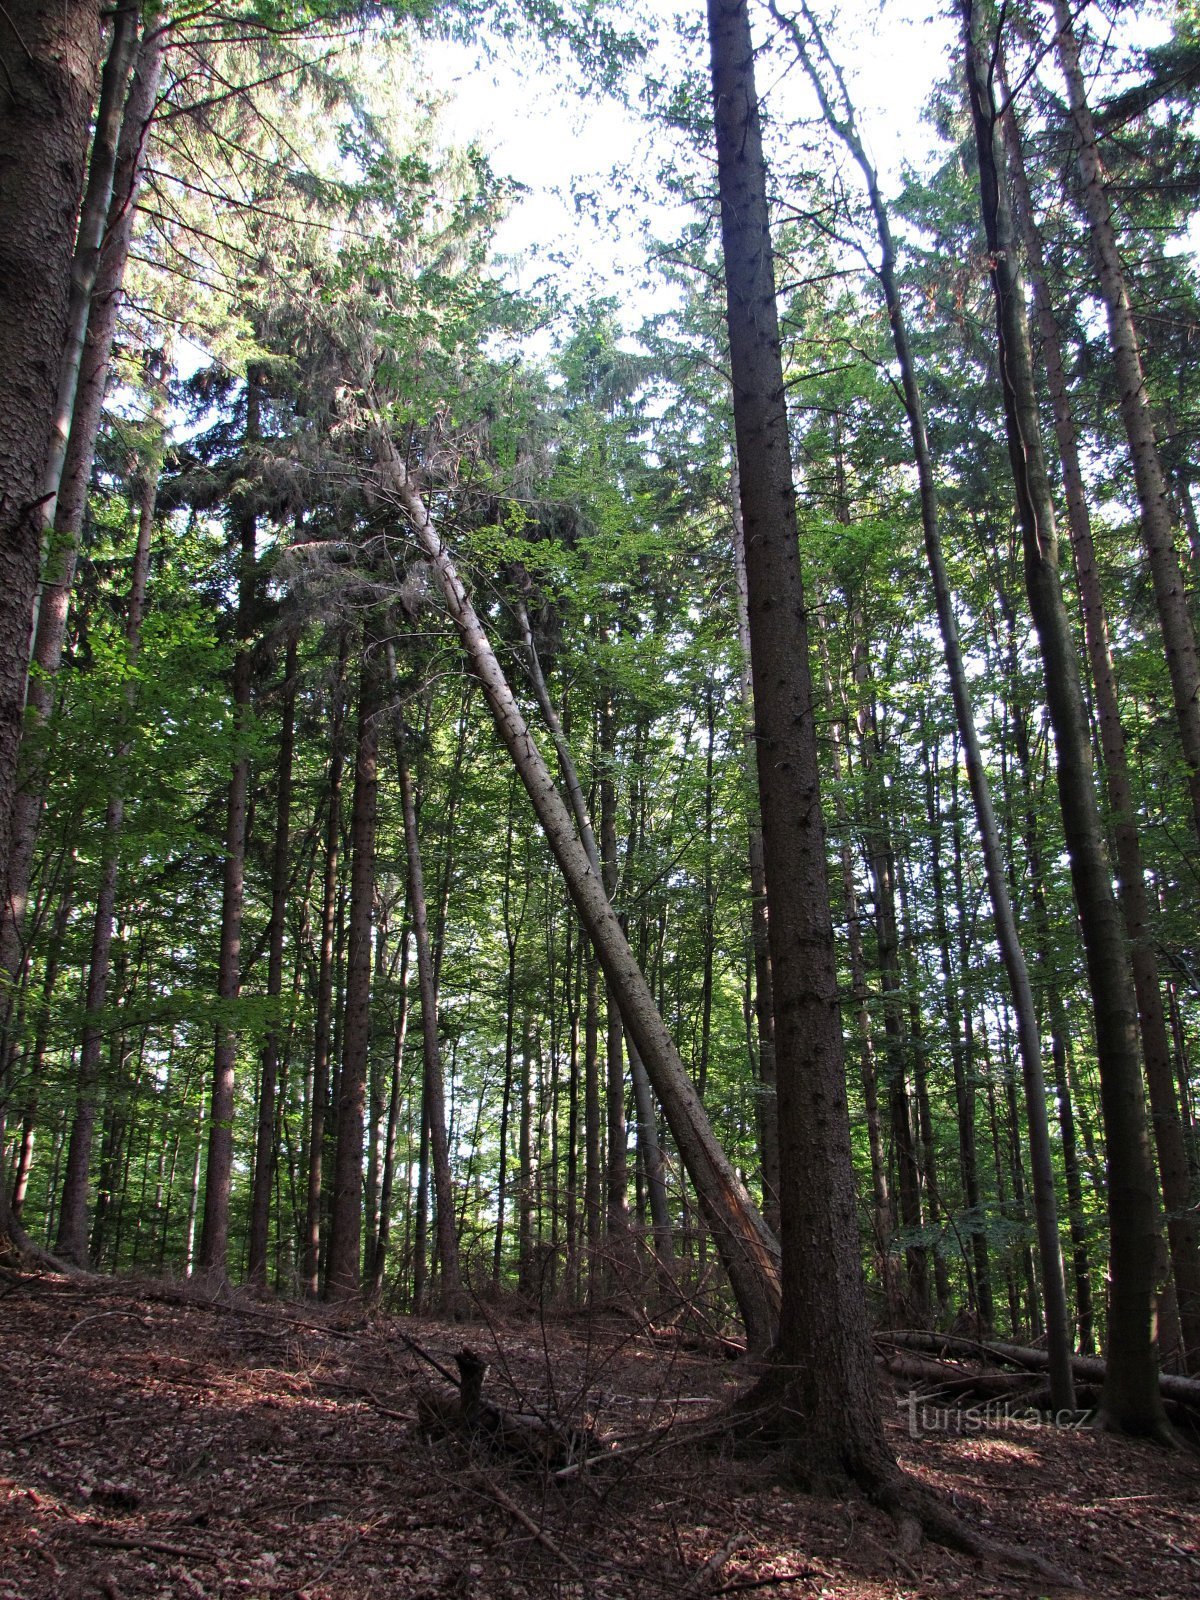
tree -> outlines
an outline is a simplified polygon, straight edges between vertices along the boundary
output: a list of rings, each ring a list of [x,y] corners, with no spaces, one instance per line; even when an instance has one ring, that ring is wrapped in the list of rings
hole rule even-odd
[[[1012,995],[1027,1107],[1039,1249],[1051,1356],[1052,1400],[1057,1411],[1074,1408],[1069,1331],[1039,1031],[1035,1001],[1005,875],[1005,863],[960,642],[954,601],[943,551],[936,481],[919,377],[897,279],[896,251],[889,216],[874,168],[860,136],[845,81],[805,0],[800,4],[813,49],[795,24],[790,31],[831,128],[843,141],[863,174],[880,247],[879,273],[900,374],[919,485],[924,542],[956,722],[975,811],[996,932]]]
[[[980,9],[970,0],[961,0],[966,72],[978,157],[982,212],[988,241],[1007,434],[1022,534],[1027,592],[1042,655],[1046,698],[1054,731],[1058,793],[1087,960],[1094,1013],[1106,1137],[1112,1277],[1103,1415],[1112,1425],[1134,1433],[1165,1435],[1166,1427],[1157,1378],[1155,1265],[1158,1222],[1137,1035],[1134,989],[1093,780],[1087,717],[1082,695],[1078,657],[1062,597],[1053,502],[1046,472],[1014,228],[1004,172],[999,118],[993,98],[990,42]]]
[[[879,1491],[895,1471],[882,1431],[859,1250],[835,955],[830,917],[805,595],[800,566],[764,164],[747,0],[709,0],[708,18],[734,409],[747,570],[748,607],[774,1004],[780,1150],[780,1198],[783,1302],[774,1386],[781,1406],[804,1420],[794,1444],[796,1460],[814,1484],[852,1480]]]
[[[0,860],[6,864],[30,643],[30,622],[40,559],[42,484],[66,333],[77,216],[83,184],[87,129],[100,53],[100,9],[94,0],[75,0],[50,8],[34,0],[13,0],[0,23],[0,73],[5,85],[0,105],[0,368],[7,375],[0,424]],[[10,1235],[6,1182],[0,1171],[0,1247]]]

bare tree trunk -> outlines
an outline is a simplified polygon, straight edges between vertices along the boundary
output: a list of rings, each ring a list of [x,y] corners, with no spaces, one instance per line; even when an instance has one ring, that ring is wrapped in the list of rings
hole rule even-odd
[[[58,892],[59,899],[42,978],[41,1004],[38,1009],[32,1048],[25,1077],[29,1085],[23,1107],[21,1134],[13,1177],[11,1204],[12,1219],[20,1226],[22,1220],[33,1156],[40,1095],[44,1080],[46,1054],[53,1014],[53,1001],[71,914],[74,908],[74,884],[75,858],[73,851],[68,854]]]
[[[745,554],[739,478],[735,458],[731,472],[731,517],[739,647],[739,690],[742,708],[742,743],[749,791],[747,804],[748,832],[747,846],[751,896],[751,931],[755,984],[754,1007],[758,1046],[759,1114],[759,1139],[762,1173],[764,1218],[775,1234],[779,1232],[779,1146],[772,987],[767,919],[767,891],[758,800]]]
[[[372,917],[375,882],[375,839],[377,815],[378,665],[373,658],[374,641],[368,628],[364,636],[359,688],[354,789],[350,825],[352,861],[342,1047],[337,1096],[337,1130],[334,1157],[325,1289],[326,1299],[337,1301],[357,1294],[360,1284],[365,1103],[370,1041]]]
[[[336,682],[334,686],[326,826],[322,908],[315,1025],[313,1078],[306,1169],[306,1203],[302,1250],[302,1275],[307,1293],[314,1296],[319,1292],[321,1224],[325,1134],[330,1087],[330,1053],[332,1024],[336,933],[338,918],[338,874],[341,828],[341,795],[344,760],[342,745],[344,714],[344,682],[348,648],[348,631],[343,631],[339,644]]]
[[[250,772],[249,739],[253,685],[252,644],[257,603],[257,515],[249,502],[239,511],[239,581],[236,626],[237,645],[232,683],[234,758],[228,795],[217,996],[223,1013],[217,1023],[209,1117],[209,1137],[199,1261],[200,1270],[219,1278],[226,1274],[233,1161],[233,1127],[237,1035],[230,1014],[239,997],[247,809]],[[245,442],[248,456],[260,438],[258,374],[252,367],[247,373]]]
[[[155,102],[166,46],[166,33],[159,28],[145,35],[124,111],[106,233],[94,284],[65,460],[57,479],[52,539],[44,573],[33,646],[33,661],[38,669],[27,684],[27,717],[34,727],[44,723],[50,711],[62,653],[77,554],[86,508],[96,439],[99,430],[124,275],[144,165],[148,126]],[[0,972],[15,976],[21,963],[23,925],[43,796],[44,774],[38,770],[26,772],[13,797],[5,900],[0,912]]]
[[[130,672],[125,691],[124,728],[114,755],[113,782],[106,809],[100,883],[94,918],[78,1078],[77,1103],[68,1149],[56,1247],[61,1255],[80,1266],[87,1266],[87,1195],[98,1084],[104,1038],[102,1015],[106,1003],[124,816],[124,779],[132,748],[132,732],[129,725],[135,707],[136,685],[131,674],[139,655],[165,425],[165,396],[160,382],[155,402],[155,442],[139,473],[139,520],[125,624],[126,662]]]
[[[863,1092],[871,1169],[873,1222],[876,1259],[888,1321],[895,1326],[903,1321],[900,1291],[890,1247],[896,1230],[895,1202],[889,1184],[878,1096],[878,1078],[862,927],[863,919],[858,900],[849,818],[842,789],[844,773],[853,771],[848,764],[844,769],[842,728],[850,726],[850,713],[843,694],[841,717],[831,717],[829,732],[839,846],[840,872],[846,922],[851,991],[859,1037],[859,1069]],[[829,652],[824,631],[818,631],[817,641],[824,677],[825,696],[831,708],[835,702]]]
[[[1118,383],[1121,416],[1128,441],[1140,514],[1142,534],[1160,621],[1187,775],[1194,827],[1200,840],[1200,672],[1195,633],[1175,543],[1168,484],[1162,467],[1145,383],[1138,338],[1113,224],[1113,213],[1081,70],[1071,8],[1064,0],[1052,0],[1058,57],[1067,86],[1069,107],[1075,128],[1079,169],[1101,295],[1107,312],[1110,348]]]
[[[606,985],[606,1112],[607,1116],[606,1247],[611,1271],[630,1265],[627,1139],[622,1017],[615,987],[610,979]],[[615,738],[610,691],[606,686],[602,693],[599,724],[600,855],[603,886],[610,904],[616,899],[618,879],[616,824]]]
[[[541,666],[524,600],[517,600],[516,611],[535,695],[553,742],[579,836],[592,870],[603,877],[604,869],[596,843],[589,812],[567,738],[552,701]],[[638,1119],[638,1137],[643,1156],[654,1230],[656,1252],[663,1263],[670,1262],[674,1253],[665,1178],[665,1160],[658,1141],[650,1082],[633,1038],[625,1036]]]
[[[30,647],[30,624],[38,577],[44,472],[66,332],[77,215],[83,187],[88,129],[100,52],[100,7],[95,0],[66,0],[49,6],[42,0],[8,0],[0,26],[0,279],[0,370],[5,376],[0,418],[0,861],[7,867],[13,802]],[[8,1237],[8,1186],[0,1173],[0,1235]]]
[[[1065,497],[1096,705],[1119,878],[1119,897],[1129,943],[1142,1045],[1170,1248],[1188,1371],[1200,1371],[1200,1223],[1194,1215],[1190,1179],[1179,1116],[1157,958],[1149,926],[1145,872],[1110,645],[1106,610],[1098,571],[1059,334],[1046,280],[1042,242],[1033,217],[1018,128],[1011,107],[1003,120],[1015,206],[1031,278],[1033,301],[1063,474]]]
[[[1167,1431],[1157,1379],[1155,1262],[1158,1231],[1155,1177],[1151,1160],[1137,1036],[1136,1001],[1094,787],[1087,722],[1077,656],[1061,592],[1053,504],[1045,468],[1024,305],[991,77],[991,48],[974,0],[960,0],[969,87],[979,164],[982,210],[990,255],[1007,429],[1023,538],[1027,593],[1042,656],[1048,708],[1054,733],[1060,806],[1086,955],[1093,1003],[1108,1165],[1111,1281],[1108,1361],[1102,1408],[1105,1420],[1128,1431],[1156,1435]]]
[[[762,143],[747,0],[709,0],[708,19],[735,422],[744,523],[757,746],[774,992],[780,1128],[783,1301],[779,1344],[782,1423],[795,1438],[794,1462],[814,1484],[852,1478],[878,1491],[896,1469],[882,1429],[860,1256],[834,941],[830,915],[805,596],[800,565]]]
[[[462,1289],[445,1108],[445,1093],[438,1030],[438,1008],[412,778],[407,759],[403,722],[399,715],[395,718],[396,740],[408,873],[409,914],[414,936],[421,1008],[424,1060],[423,1097],[432,1155],[437,1255],[440,1266],[440,1293],[443,1309],[460,1310]],[[394,666],[389,645],[389,668]]]
[[[778,1312],[778,1282],[774,1243],[717,1140],[607,897],[574,830],[572,818],[531,735],[452,562],[389,434],[377,433],[383,480],[402,508],[430,561],[473,668],[483,685],[500,737],[513,758],[606,976],[621,997],[623,1016],[643,1059],[677,1145],[705,1210],[752,1344],[761,1347],[772,1341]]]
[[[127,82],[137,43],[139,7],[131,0],[125,0],[113,11],[110,44],[102,74],[87,177],[80,213],[72,265],[67,327],[59,371],[54,416],[42,486],[44,498],[41,508],[44,539],[54,525],[55,503],[64,465],[88,327],[89,315],[113,193]]]
[[[790,29],[828,121],[856,160],[864,178],[880,244],[880,276],[896,353],[918,477],[925,548],[954,710],[972,796],[996,934],[1009,984],[1016,1021],[1027,1112],[1037,1229],[1049,1332],[1052,1403],[1056,1410],[1075,1406],[1070,1342],[1039,1031],[1035,1003],[1005,875],[1003,854],[959,640],[952,593],[942,550],[937,492],[919,381],[896,276],[896,257],[888,213],[873,165],[860,138],[847,88],[805,0],[800,5],[812,40],[835,83],[835,101],[800,29],[793,23]]]
[[[382,1289],[391,1231],[393,1197],[400,1114],[403,1095],[403,1069],[409,1012],[408,995],[410,953],[410,932],[407,909],[401,935],[399,989],[394,1036],[391,1079],[379,1198],[378,1226],[372,1249],[369,1279],[371,1292],[377,1295]]]
[[[857,717],[866,820],[866,844],[873,895],[877,961],[883,1000],[887,1100],[896,1170],[896,1185],[900,1223],[909,1240],[905,1244],[909,1315],[920,1321],[929,1315],[928,1249],[916,1240],[923,1227],[922,1191],[907,1079],[907,1047],[903,1012],[896,899],[896,871],[884,788],[879,771],[878,720],[860,614],[854,646],[854,675],[859,694]]]
[[[942,858],[943,821],[936,765],[937,747],[925,742],[927,814],[931,840],[931,874],[934,899],[934,918],[944,990],[955,1097],[960,1170],[971,1244],[972,1285],[975,1306],[983,1331],[991,1330],[994,1314],[986,1233],[979,1178],[976,1132],[975,1088],[971,1078],[973,1064],[969,1058],[951,953]],[[957,877],[961,877],[961,837],[955,780],[952,792]],[[959,917],[966,916],[960,901]],[[957,776],[957,749],[953,759]]]
[[[247,1272],[251,1283],[265,1284],[270,1220],[270,1202],[277,1161],[276,1104],[283,1024],[279,1009],[282,1005],[284,944],[286,931],[291,801],[298,643],[294,629],[288,635],[285,657],[277,778],[276,827],[272,865],[272,896],[268,940],[268,968],[267,999],[276,1007],[262,1051],[254,1174],[252,1190]]]

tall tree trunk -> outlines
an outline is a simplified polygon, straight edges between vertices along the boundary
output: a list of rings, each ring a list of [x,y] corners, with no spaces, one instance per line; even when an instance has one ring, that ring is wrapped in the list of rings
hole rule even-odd
[[[405,841],[408,869],[408,901],[416,954],[421,1009],[424,1070],[423,1085],[424,1115],[428,1125],[432,1156],[437,1254],[440,1269],[440,1292],[443,1310],[461,1310],[462,1289],[445,1108],[445,1093],[438,1029],[438,1008],[414,793],[402,720],[397,716],[395,726]],[[394,663],[389,645],[389,667]]]
[[[1162,1434],[1167,1430],[1157,1378],[1155,1262],[1158,1218],[1137,1038],[1136,1000],[1093,781],[1088,729],[1077,656],[1061,591],[1053,505],[1043,454],[1024,303],[991,78],[991,50],[975,0],[960,0],[969,90],[979,163],[982,210],[990,255],[1006,421],[1023,541],[1027,593],[1042,656],[1046,696],[1055,740],[1059,800],[1088,967],[1094,1013],[1109,1184],[1111,1298],[1103,1417],[1111,1424],[1135,1433]]]
[[[552,702],[541,666],[524,600],[518,600],[515,608],[536,698],[552,738],[577,831],[592,870],[603,877],[604,873],[586,801],[564,729]],[[673,1258],[673,1247],[665,1178],[665,1160],[658,1139],[649,1078],[633,1039],[625,1036],[638,1119],[638,1135],[649,1192],[657,1255],[664,1264]]]
[[[376,433],[384,482],[401,507],[429,559],[469,660],[485,691],[499,735],[517,767],[606,976],[620,996],[622,1013],[644,1061],[682,1159],[695,1185],[726,1268],[751,1343],[760,1348],[772,1342],[779,1303],[774,1242],[714,1134],[639,966],[633,957],[618,920],[574,830],[572,818],[519,709],[475,611],[419,493],[389,435]]]
[[[247,1272],[251,1283],[265,1284],[270,1220],[270,1201],[277,1161],[276,1104],[283,1025],[282,1017],[283,965],[289,873],[289,852],[298,642],[295,629],[287,634],[277,775],[276,826],[272,864],[272,893],[268,940],[267,1002],[275,1007],[261,1055],[257,1130],[251,1206]]]
[[[333,705],[325,839],[325,851],[314,1043],[314,1060],[306,1168],[306,1201],[302,1248],[302,1277],[308,1294],[315,1296],[319,1290],[322,1200],[326,1127],[329,1098],[336,934],[338,922],[338,872],[341,834],[341,796],[344,760],[342,746],[345,696],[344,685],[349,635],[344,629],[339,642],[336,680],[333,687]]]
[[[387,1124],[384,1145],[378,1209],[378,1225],[371,1253],[369,1284],[372,1293],[378,1295],[382,1288],[390,1239],[399,1123],[403,1093],[403,1069],[409,1011],[408,990],[410,951],[410,930],[407,909],[400,937],[401,945],[397,1009],[393,1038],[393,1053]]]
[[[148,127],[156,99],[166,47],[166,31],[160,27],[145,34],[123,113],[116,170],[103,245],[94,284],[65,460],[57,480],[52,539],[43,579],[33,645],[34,672],[27,684],[27,717],[34,727],[44,723],[49,714],[62,653],[77,554],[86,509],[95,444],[99,430],[124,277],[144,167]],[[22,958],[22,933],[44,787],[43,771],[26,771],[13,797],[5,900],[0,912],[0,972],[15,976]]]
[[[936,764],[937,746],[924,739],[927,813],[931,843],[931,878],[934,897],[934,917],[943,983],[955,1098],[960,1172],[971,1244],[972,1285],[976,1309],[984,1335],[992,1326],[994,1314],[985,1220],[982,1205],[977,1148],[975,1087],[958,993],[959,976],[954,973],[946,908],[945,878],[942,860],[943,823]],[[961,831],[955,782],[953,788],[956,884],[961,882]],[[966,917],[959,894],[959,917]],[[957,748],[955,752],[955,779],[957,775]]]
[[[1016,120],[1010,107],[1003,123],[1018,222],[1030,272],[1034,309],[1053,415],[1099,727],[1104,770],[1119,877],[1119,899],[1129,942],[1142,1046],[1167,1224],[1168,1238],[1188,1371],[1200,1371],[1200,1226],[1193,1209],[1191,1184],[1178,1109],[1157,958],[1149,924],[1145,872],[1106,617],[1059,334],[1047,283],[1041,237],[1035,225]]]
[[[870,680],[868,656],[859,613],[854,649],[854,673],[859,695],[857,720],[865,794],[866,844],[873,894],[877,960],[883,999],[885,1049],[887,1059],[886,1086],[900,1221],[909,1238],[905,1246],[909,1315],[919,1321],[929,1315],[928,1251],[915,1238],[923,1228],[922,1189],[907,1081],[906,1044],[899,953],[895,861],[889,819],[885,808],[887,791],[878,768],[880,758],[877,709]]]
[[[890,1250],[896,1226],[895,1205],[889,1182],[878,1098],[878,1078],[860,908],[858,898],[850,823],[842,785],[851,768],[844,770],[842,729],[851,723],[844,695],[842,717],[831,719],[829,733],[839,847],[840,873],[846,922],[851,991],[859,1038],[859,1061],[871,1167],[873,1222],[877,1263],[887,1317],[892,1326],[903,1321],[900,1291]],[[835,704],[829,652],[824,631],[818,631],[817,640],[823,671],[826,700],[831,707]]]
[[[107,803],[101,861],[101,876],[94,917],[78,1079],[77,1102],[67,1155],[56,1248],[63,1257],[81,1266],[87,1266],[87,1191],[104,1032],[101,1018],[106,1004],[124,816],[124,779],[132,748],[132,720],[137,692],[133,674],[139,656],[165,426],[165,396],[160,382],[154,406],[154,442],[138,473],[138,529],[125,622],[125,649],[128,672],[121,731],[114,757],[112,786]]]
[[[777,1235],[779,1231],[779,1139],[774,1038],[773,1001],[767,921],[767,890],[763,860],[762,830],[758,802],[745,547],[740,495],[740,483],[735,458],[731,472],[731,516],[739,649],[739,690],[742,712],[742,743],[748,789],[747,804],[747,846],[751,896],[751,931],[755,985],[754,1006],[758,1048],[759,1116],[759,1140],[762,1174],[764,1219]]]
[[[44,498],[41,508],[43,539],[54,525],[55,502],[64,466],[84,351],[91,305],[113,193],[127,82],[137,44],[139,7],[131,0],[126,0],[113,11],[109,49],[101,76],[100,93],[94,119],[92,145],[73,255],[66,335],[59,370],[53,422],[42,486]]]
[[[67,324],[77,217],[84,181],[88,128],[100,55],[100,7],[96,0],[66,0],[49,6],[42,0],[8,0],[0,27],[0,281],[0,372],[4,373],[4,403],[0,407],[0,862],[7,863],[30,645],[30,622],[39,573],[42,487]],[[8,1234],[8,1184],[0,1173],[0,1234]]]
[[[606,1246],[611,1270],[629,1265],[628,1165],[622,1016],[615,987],[611,979],[606,983],[606,1103],[607,1127],[606,1212]],[[603,888],[611,904],[616,898],[618,883],[615,764],[616,740],[610,688],[603,690],[599,718],[600,852]]]
[[[24,1103],[20,1138],[13,1177],[11,1203],[12,1216],[17,1225],[21,1224],[33,1158],[40,1095],[44,1079],[46,1055],[53,1015],[53,1000],[74,901],[75,854],[72,850],[67,857],[58,893],[59,898],[42,977],[41,1003],[38,1008],[32,1047],[25,1076],[29,1086]]]
[[[1035,1003],[1005,875],[1003,854],[963,661],[952,594],[942,548],[936,484],[917,369],[896,276],[896,256],[889,218],[875,169],[859,136],[854,111],[841,73],[832,59],[806,0],[800,6],[815,47],[837,86],[832,94],[799,26],[789,27],[829,123],[851,152],[865,180],[880,247],[879,273],[899,368],[919,485],[924,543],[953,705],[972,796],[996,934],[1012,997],[1027,1108],[1035,1210],[1049,1334],[1051,1399],[1056,1410],[1075,1406],[1069,1331],[1040,1040]]]
[[[337,1129],[333,1168],[325,1294],[329,1300],[344,1300],[359,1292],[360,1278],[365,1103],[370,1043],[372,917],[375,883],[375,838],[377,817],[378,665],[374,658],[375,642],[368,628],[363,641],[358,703],[355,774],[350,826],[352,860],[342,1046],[337,1095]]]
[[[1162,631],[1184,758],[1194,826],[1200,841],[1200,665],[1193,623],[1175,544],[1169,490],[1159,453],[1141,359],[1140,348],[1113,222],[1113,211],[1081,70],[1071,7],[1063,0],[1052,0],[1058,58],[1067,86],[1069,107],[1075,130],[1078,164],[1101,296],[1106,309],[1110,347],[1118,384],[1120,411],[1130,450],[1143,539]]]
[[[217,1024],[209,1115],[209,1136],[199,1263],[201,1271],[219,1278],[226,1274],[233,1161],[233,1135],[237,1034],[231,1013],[239,997],[247,812],[250,772],[249,742],[253,683],[252,645],[257,610],[257,515],[250,499],[238,510],[239,582],[235,625],[237,646],[233,667],[232,699],[234,758],[228,794],[217,995],[222,1014]],[[258,372],[252,368],[247,372],[245,443],[248,458],[260,439]],[[248,460],[247,477],[254,471]]]
[[[759,778],[774,990],[780,1128],[783,1297],[779,1350],[788,1427],[801,1421],[795,1461],[815,1483],[853,1478],[877,1490],[894,1475],[894,1463],[883,1434],[860,1259],[835,953],[830,915],[805,599],[800,564],[762,145],[747,0],[709,0],[708,17],[736,440],[742,490]]]

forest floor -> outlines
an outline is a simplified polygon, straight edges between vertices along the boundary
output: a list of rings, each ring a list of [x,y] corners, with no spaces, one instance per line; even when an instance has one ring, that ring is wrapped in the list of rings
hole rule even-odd
[[[739,1363],[668,1346],[616,1315],[538,1320],[509,1309],[460,1325],[234,1297],[213,1300],[166,1283],[0,1278],[0,1600],[54,1600],[286,1596],[296,1600],[419,1600],[430,1596],[498,1600],[751,1595],[859,1600],[1047,1595],[1044,1582],[928,1544],[904,1558],[891,1521],[866,1503],[809,1499],[789,1485],[781,1458],[737,1459],[716,1429],[682,1444],[678,1434],[746,1385]],[[1200,1461],[1090,1432],[992,1421],[954,1432],[944,1412],[925,1412],[932,1430],[911,1437],[911,1408],[885,1387],[889,1431],[903,1464],[980,1532],[1032,1550],[1077,1578],[1085,1596],[1196,1600],[1200,1593]],[[442,1382],[408,1340],[448,1368],[464,1342],[492,1362],[484,1394],[496,1404],[577,1423],[586,1413],[601,1438],[621,1441],[609,1460],[555,1475],[419,1427],[419,1396]]]

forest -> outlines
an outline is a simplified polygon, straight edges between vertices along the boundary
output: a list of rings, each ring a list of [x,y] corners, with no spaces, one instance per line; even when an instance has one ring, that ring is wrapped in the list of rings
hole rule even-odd
[[[736,1541],[664,1553],[685,1575],[599,1579],[494,1476],[514,1455],[573,1485],[604,1430],[497,1397],[504,1332],[570,1365],[569,1330],[632,1328],[662,1365],[700,1360],[725,1440],[770,1452],[807,1491],[865,1498],[905,1579],[920,1536],[1066,1585],[1065,1563],[984,1538],[946,1486],[918,1470],[890,1393],[1029,1403],[1052,1451],[1098,1450],[1114,1481],[1196,1509],[1200,1412],[1200,274],[1200,16],[1191,0],[957,0],[930,29],[929,90],[916,140],[861,106],[855,48],[875,15],[811,0],[719,0],[639,11],[606,1],[6,0],[0,11],[0,1048],[0,1293],[14,1310],[4,1387],[22,1389],[21,1344],[60,1337],[55,1304],[100,1324],[94,1349],[151,1325],[170,1294],[179,1319],[276,1317],[329,1363],[357,1327],[342,1379],[387,1419],[370,1353],[386,1324],[429,1383],[413,1414],[555,1575],[385,1581],[320,1571],[254,1593],[707,1593],[801,1582],[740,1565]],[[523,192],[496,154],[461,134],[437,64],[447,43],[559,85],[579,110],[619,105],[632,134],[605,187],[575,189],[582,258],[517,260],[497,243]],[[89,1589],[19,1574],[3,1594],[240,1593],[190,1577],[139,1589],[131,1567]],[[1117,1594],[1195,1593],[1199,1528],[1168,1587],[1129,1562]],[[606,234],[640,250],[641,288],[592,270]],[[824,1574],[829,1595],[901,1593],[879,1581]],[[13,1448],[60,1426],[31,1410]],[[142,1531],[162,1562],[193,1547]]]

